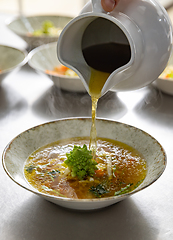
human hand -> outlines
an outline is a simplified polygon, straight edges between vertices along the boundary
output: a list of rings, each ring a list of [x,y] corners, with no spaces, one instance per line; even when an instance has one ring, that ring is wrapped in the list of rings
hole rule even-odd
[[[101,0],[101,3],[103,8],[106,12],[110,12],[115,8],[119,1],[120,0]]]

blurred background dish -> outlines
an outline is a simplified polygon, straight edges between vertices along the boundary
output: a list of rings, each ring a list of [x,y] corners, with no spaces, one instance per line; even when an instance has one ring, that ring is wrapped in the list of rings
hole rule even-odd
[[[172,54],[166,68],[165,69],[159,77],[154,81],[153,85],[160,90],[165,93],[171,95],[173,95],[173,54]]]
[[[53,42],[55,43],[51,43],[43,45],[34,49],[29,53],[28,58],[28,64],[39,73],[47,75],[54,83],[55,85],[63,90],[75,92],[86,92],[86,90],[82,82],[79,77],[75,74],[71,73],[69,77],[69,75],[64,75],[56,73],[56,69],[54,68],[59,68],[61,65],[57,57],[57,52],[56,48],[57,46],[57,42]]]
[[[57,41],[60,33],[65,26],[72,18],[73,17],[65,16],[61,16],[57,15],[57,16],[50,15],[38,16],[34,16],[26,17],[21,15],[20,17],[16,17],[11,19],[7,19],[6,24],[7,27],[13,32],[27,42],[28,46],[28,49],[32,49],[41,45],[44,44]]]
[[[20,50],[16,48],[10,47],[11,46],[0,45],[0,85],[2,81],[7,75],[15,70],[16,70],[23,66],[27,61],[27,52]]]

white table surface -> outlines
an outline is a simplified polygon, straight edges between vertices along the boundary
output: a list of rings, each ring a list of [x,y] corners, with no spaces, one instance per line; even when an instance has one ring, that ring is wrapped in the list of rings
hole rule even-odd
[[[167,95],[160,92],[152,86],[143,89],[131,92],[126,92],[118,93],[110,92],[100,99],[98,107],[98,117],[106,118],[130,124],[147,132],[157,139],[165,149],[167,156],[167,166],[162,176],[154,183],[146,189],[121,202],[101,210],[85,212],[73,211],[55,205],[25,190],[13,182],[6,174],[1,163],[0,168],[0,240],[47,240],[49,239],[76,240],[172,240],[173,238],[173,96]],[[0,154],[2,155],[3,150],[10,140],[23,131],[34,126],[48,121],[65,117],[82,116],[91,116],[91,102],[88,94],[81,94],[64,92],[54,86],[51,80],[35,73],[27,64],[17,72],[9,76],[4,80],[0,89]],[[13,46],[25,48],[25,43],[4,27],[4,20],[8,16],[0,14],[0,27],[1,31],[0,44],[5,43]]]

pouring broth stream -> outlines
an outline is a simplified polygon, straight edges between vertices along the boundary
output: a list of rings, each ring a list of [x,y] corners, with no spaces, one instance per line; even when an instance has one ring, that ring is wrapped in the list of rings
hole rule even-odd
[[[101,91],[105,83],[112,72],[122,66],[126,64],[130,61],[131,54],[130,47],[128,44],[123,44],[111,42],[109,43],[105,43],[91,46],[83,49],[83,55],[87,63],[91,68],[91,74],[89,84],[89,93],[91,97],[92,103],[92,123],[90,135],[90,143],[89,148],[92,150],[93,154],[94,159],[95,157],[97,146],[97,136],[95,123],[96,117],[96,113],[97,105],[98,101],[101,96]]]
[[[110,74],[105,72],[101,72],[94,69],[91,69],[91,76],[89,84],[89,92],[91,97],[92,103],[92,123],[90,135],[90,143],[89,148],[92,150],[93,154],[93,158],[95,158],[96,151],[97,147],[97,136],[95,123],[96,117],[96,112],[98,99],[100,98],[101,92],[102,89],[106,81]]]

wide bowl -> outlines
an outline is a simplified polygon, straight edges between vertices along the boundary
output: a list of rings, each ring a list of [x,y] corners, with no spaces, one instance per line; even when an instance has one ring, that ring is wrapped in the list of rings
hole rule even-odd
[[[42,24],[46,21],[51,21],[54,25],[54,26],[58,28],[63,29],[68,22],[73,18],[69,16],[65,16],[55,15],[56,16],[50,15],[44,15],[42,16],[23,16],[7,19],[6,24],[7,27],[13,32],[27,42],[29,50],[30,49],[32,49],[43,44],[44,44],[57,41],[59,36],[32,36],[27,33],[29,33],[42,28]]]
[[[141,153],[142,153],[147,162],[147,174],[144,180],[134,191],[117,196],[105,198],[93,199],[74,199],[52,196],[39,192],[28,184],[24,176],[24,163],[31,153],[40,147],[52,142],[63,139],[74,137],[82,137],[90,135],[91,122],[91,118],[72,118],[70,119],[64,119],[46,123],[32,128],[21,133],[8,144],[3,153],[2,160],[3,166],[8,176],[16,183],[27,190],[40,196],[56,204],[71,209],[86,210],[99,209],[111,205],[124,199],[142,190],[150,185],[158,179],[164,171],[166,164],[166,155],[162,147],[159,142],[147,133],[137,128],[118,122],[101,119],[96,119],[97,136],[101,137],[113,139],[123,142],[137,149]]]
[[[152,84],[155,84],[153,85],[157,87],[156,88],[160,90],[164,93],[171,95],[173,95],[173,79],[167,79],[159,78]]]
[[[27,61],[27,52],[23,50],[20,50],[16,48],[4,45],[0,45],[0,85],[4,78],[15,70],[19,70]]]
[[[28,58],[28,64],[39,73],[44,74],[50,78],[54,83],[55,85],[63,90],[75,92],[86,92],[86,90],[82,82],[78,76],[77,77],[73,77],[61,75],[56,75],[48,74],[47,75],[46,70],[52,70],[57,66],[61,65],[57,57],[57,49],[56,51],[57,46],[57,42],[53,42],[55,43],[51,43],[40,46],[34,49],[29,53]]]
[[[159,77],[159,78],[155,80],[153,84],[156,88],[160,90],[164,93],[171,95],[173,95],[173,78],[163,78],[162,76],[163,72]],[[169,68],[170,66],[173,70],[173,54],[172,54],[166,67],[164,71],[168,68],[167,67]]]

